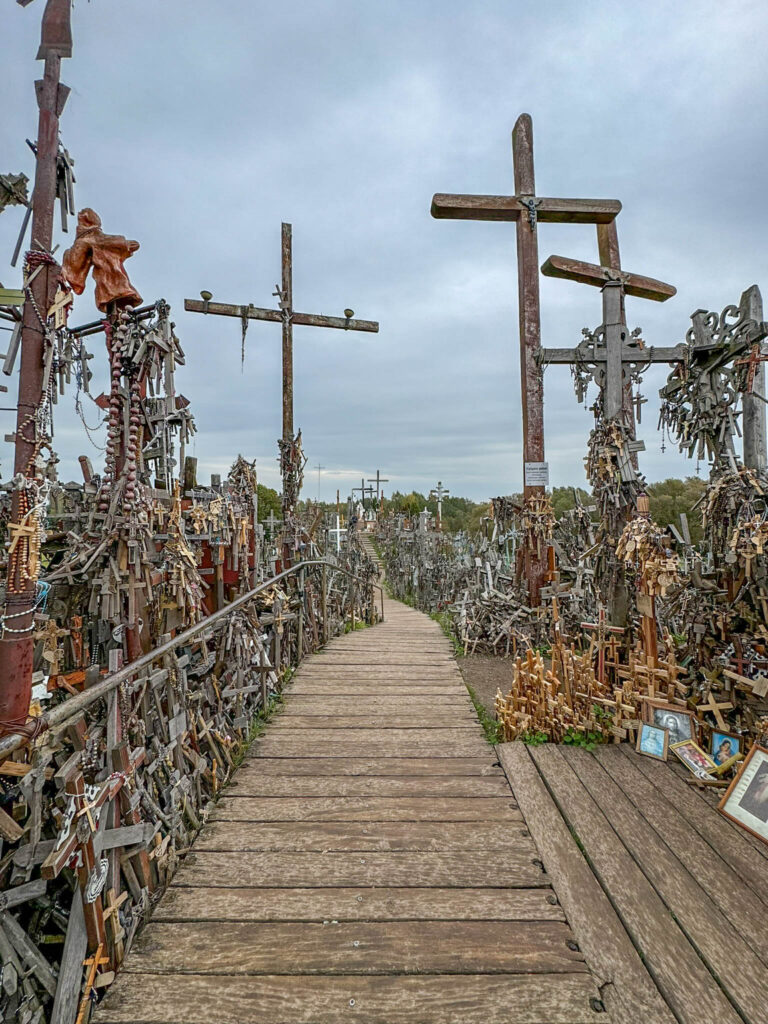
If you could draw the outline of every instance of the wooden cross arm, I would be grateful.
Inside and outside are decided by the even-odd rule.
[[[661,347],[653,346],[644,347],[623,345],[621,353],[621,359],[623,363],[674,363],[683,360],[685,356],[685,346],[681,344],[673,347],[665,346]],[[551,364],[575,364],[583,354],[576,348],[542,348],[537,358],[540,364],[545,366]],[[605,352],[590,353],[585,361],[590,362],[605,362]]]
[[[663,282],[650,278],[559,256],[555,255],[549,257],[540,269],[544,276],[566,279],[602,288],[606,281],[619,279],[623,284],[626,295],[662,302],[676,295],[676,288]]]
[[[450,194],[434,194],[430,212],[436,219],[463,219],[487,221],[518,221],[521,216],[528,217],[530,212],[517,196],[493,196]],[[536,197],[536,213],[538,221],[597,224],[611,223],[621,210],[623,204],[619,200],[542,198]]]
[[[184,306],[186,311],[242,318],[244,313],[250,319],[277,322],[282,322],[283,317],[282,311],[249,306],[210,302],[206,303],[200,300],[185,299]],[[335,328],[360,332],[379,333],[379,322],[356,319],[294,312],[291,316],[291,322],[295,325]]]

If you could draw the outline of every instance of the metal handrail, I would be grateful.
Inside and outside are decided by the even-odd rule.
[[[344,568],[324,559],[304,560],[269,579],[166,642],[95,684],[85,691],[65,701],[41,715],[37,720],[39,729],[50,729],[83,710],[144,668],[149,666],[159,658],[192,639],[199,633],[240,608],[260,593],[281,580],[309,566],[319,565],[344,574],[363,583],[362,578]],[[15,732],[0,739],[0,758],[5,757],[28,742],[29,737]],[[382,586],[372,582],[371,586],[380,590],[383,621],[384,596]]]

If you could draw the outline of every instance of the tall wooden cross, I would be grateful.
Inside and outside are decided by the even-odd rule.
[[[368,478],[368,482],[371,483],[376,482],[376,494],[377,508],[380,501],[380,487],[381,483],[385,482],[389,482],[389,478],[382,478],[380,475],[380,471],[381,470],[377,469],[375,478]]]
[[[366,495],[370,495],[372,499],[375,492],[372,486],[366,487],[366,483],[365,478],[361,478],[361,488],[352,488],[351,492],[353,496],[358,490],[361,494],[361,501],[364,507],[364,503],[366,499]]]
[[[213,302],[209,292],[202,293],[203,301],[185,299],[184,307],[186,311],[240,318],[244,325],[250,320],[277,322],[282,324],[282,439],[288,443],[294,439],[293,378],[293,325],[332,328],[362,332],[377,333],[379,329],[378,322],[354,319],[354,310],[344,309],[344,317],[337,317],[296,312],[293,307],[292,262],[292,225],[282,222],[281,248],[282,266],[282,284],[277,286],[274,294],[277,298],[278,309],[268,309],[245,305],[235,305]]]
[[[436,194],[433,198],[431,211],[434,218],[494,221],[514,221],[516,225],[518,267],[519,323],[523,428],[524,498],[528,501],[544,495],[546,471],[543,418],[543,386],[538,359],[541,341],[537,225],[539,221],[597,224],[611,224],[622,208],[618,200],[537,198],[535,187],[532,120],[529,114],[522,114],[517,120],[512,135],[515,196],[485,196]],[[539,604],[539,591],[547,573],[546,551],[527,546],[523,552],[523,570],[528,584],[530,604]]]

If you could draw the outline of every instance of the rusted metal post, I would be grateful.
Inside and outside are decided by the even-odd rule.
[[[545,463],[543,404],[543,379],[538,359],[541,342],[539,270],[532,120],[529,114],[521,114],[514,127],[512,137],[515,192],[522,201],[531,200],[527,216],[520,216],[516,223],[518,270],[519,321],[521,370],[523,445],[523,476],[525,501],[546,495],[546,486],[529,484],[529,463]],[[547,572],[546,549],[538,553],[535,548],[526,546],[522,553],[524,574],[528,584],[530,604],[536,607],[540,602],[539,593]]]
[[[292,317],[293,308],[292,299],[292,225],[283,221],[281,239],[282,281],[281,307],[283,312],[282,331],[282,394],[283,422],[282,435],[285,442],[292,442],[294,434],[293,413],[293,350]]]
[[[46,60],[43,79],[35,83],[39,114],[32,223],[32,249],[50,252],[52,247],[60,116],[69,93],[69,88],[59,83],[61,58],[71,56],[71,16],[69,0],[48,0],[42,23],[41,44],[36,58]],[[34,646],[31,634],[35,606],[36,580],[22,578],[20,559],[13,575],[9,574],[6,583],[5,615],[11,631],[4,629],[0,641],[0,732],[13,731],[9,726],[23,724],[27,719],[31,696]],[[36,449],[36,413],[42,401],[44,337],[35,307],[46,317],[56,289],[58,265],[44,265],[31,284],[32,302],[29,298],[24,302],[15,450],[14,473],[29,476]],[[13,489],[10,525],[20,525],[26,513],[27,491]]]

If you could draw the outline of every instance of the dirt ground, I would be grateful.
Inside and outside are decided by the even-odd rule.
[[[510,659],[504,659],[482,655],[470,655],[456,660],[465,681],[474,691],[478,699],[486,709],[490,716],[494,718],[494,701],[497,689],[501,689],[505,695],[510,687],[514,662]]]

